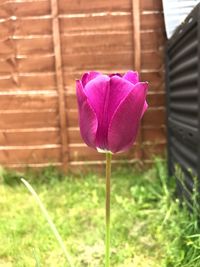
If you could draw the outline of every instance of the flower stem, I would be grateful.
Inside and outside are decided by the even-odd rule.
[[[111,164],[112,154],[110,153],[106,153],[106,238],[105,242],[106,246],[105,257],[105,267],[110,267],[110,187],[111,169]]]

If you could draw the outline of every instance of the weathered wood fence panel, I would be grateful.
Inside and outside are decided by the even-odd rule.
[[[118,0],[114,1],[100,0],[39,0],[25,1],[5,0],[0,2],[0,163],[9,167],[20,168],[25,166],[38,167],[46,166],[48,163],[68,169],[72,169],[83,166],[96,166],[102,163],[103,155],[97,153],[83,144],[79,132],[77,116],[77,106],[75,94],[75,79],[79,79],[83,71],[94,69],[107,73],[118,72],[122,73],[130,69],[136,69],[140,70],[142,80],[148,80],[150,84],[148,99],[150,107],[143,120],[139,138],[133,149],[127,153],[116,156],[115,163],[123,161],[134,162],[140,160],[149,163],[153,154],[163,153],[165,146],[165,112],[163,70],[163,47],[165,39],[161,0],[131,0]]]

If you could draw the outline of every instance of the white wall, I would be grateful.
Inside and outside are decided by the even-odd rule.
[[[161,0],[163,1],[163,5],[164,15],[165,25],[167,36],[169,39],[171,37],[175,29],[179,26],[181,22],[183,22],[186,17],[190,12],[200,1],[200,0]]]

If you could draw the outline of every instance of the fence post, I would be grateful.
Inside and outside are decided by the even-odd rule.
[[[63,78],[62,67],[61,46],[60,34],[59,19],[58,5],[57,0],[51,0],[51,7],[52,23],[52,27],[53,41],[54,47],[55,61],[56,81],[58,90],[58,94],[59,116],[60,124],[61,144],[62,162],[64,171],[67,171],[68,167],[68,144],[66,114],[65,95]]]
[[[132,0],[132,9],[133,27],[133,40],[134,58],[134,68],[140,75],[141,69],[141,47],[140,28],[140,0]],[[137,142],[138,140],[139,150],[139,155],[140,163],[143,164],[143,158],[144,160],[143,153],[143,145],[142,126],[142,120],[141,122],[141,126],[138,135]]]

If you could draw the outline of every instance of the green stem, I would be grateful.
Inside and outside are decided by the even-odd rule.
[[[110,153],[106,153],[106,242],[105,240],[106,245],[106,249],[105,254],[106,252],[105,259],[105,267],[110,267],[110,187],[111,169],[111,164],[112,154]]]

